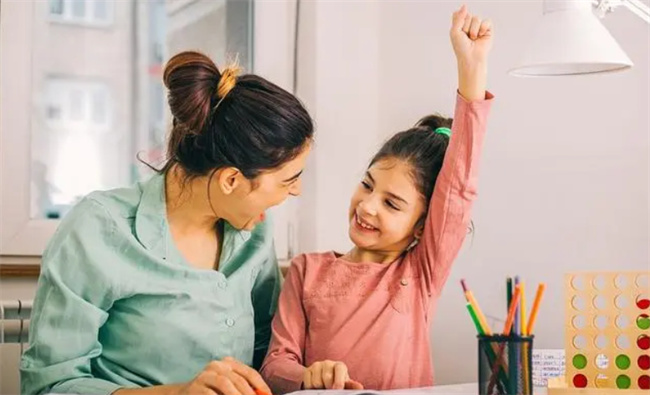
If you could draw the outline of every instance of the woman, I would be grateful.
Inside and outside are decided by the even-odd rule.
[[[197,52],[183,52],[171,58],[163,73],[174,124],[168,146],[168,161],[158,175],[134,187],[90,194],[66,216],[45,251],[31,323],[29,346],[21,361],[21,393],[146,394],[220,393],[230,395],[252,395],[254,389],[269,390],[254,368],[260,366],[269,342],[270,326],[280,287],[280,277],[274,252],[271,227],[263,212],[300,192],[300,176],[311,146],[313,127],[309,114],[294,96],[256,75],[237,76],[237,68],[226,68],[222,73],[209,58]]]

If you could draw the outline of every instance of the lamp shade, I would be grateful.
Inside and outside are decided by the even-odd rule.
[[[593,12],[590,0],[546,0],[544,4],[544,14],[533,35],[532,39],[527,46],[522,60],[519,65],[509,71],[512,76],[557,76],[598,73],[625,70],[633,66],[632,62]]]

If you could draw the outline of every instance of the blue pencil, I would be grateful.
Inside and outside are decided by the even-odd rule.
[[[520,328],[520,304],[519,304],[516,309],[515,316],[513,332],[513,334],[517,335],[521,335]],[[514,279],[514,284],[515,288],[519,284],[520,280],[519,276],[515,276]]]

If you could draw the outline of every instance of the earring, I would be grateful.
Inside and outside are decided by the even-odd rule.
[[[409,245],[406,250],[409,251],[413,248],[419,243],[419,239],[417,238],[415,238]]]

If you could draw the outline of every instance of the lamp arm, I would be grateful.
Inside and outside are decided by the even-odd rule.
[[[618,7],[623,6],[650,25],[650,8],[639,0],[592,0],[592,4],[593,4],[597,13],[601,18]]]

